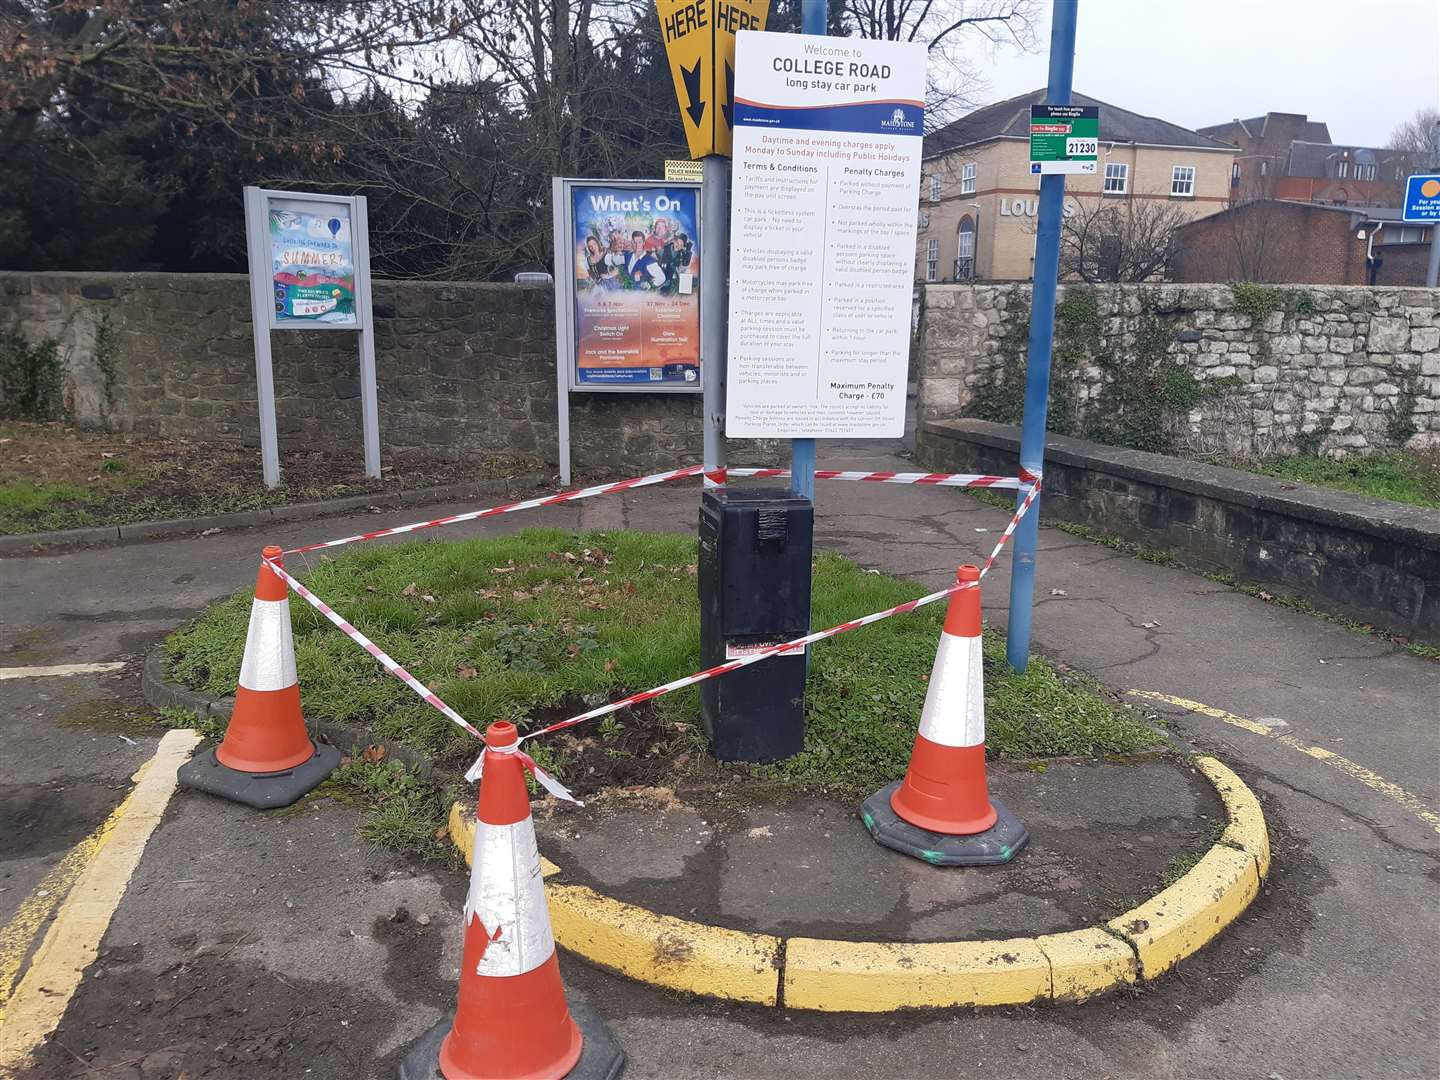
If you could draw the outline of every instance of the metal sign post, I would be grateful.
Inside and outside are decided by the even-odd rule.
[[[791,465],[792,487],[797,493],[813,501],[815,496],[815,474],[817,455],[816,440],[811,437],[791,440]],[[802,0],[802,17],[801,32],[808,35],[827,36],[827,0]]]
[[[712,154],[703,158],[702,215],[707,229],[708,287],[701,293],[701,373],[703,400],[703,463],[706,474],[701,487],[722,486],[708,475],[725,468],[727,461],[724,433],[725,395],[730,248],[729,226],[730,210],[730,162],[727,157]]]
[[[1020,477],[1042,475],[1059,261],[1060,237],[1065,185],[1064,172],[1048,170],[1032,162],[1032,171],[1042,172],[1032,292],[1032,307],[1020,455]],[[1006,658],[1013,669],[1022,673],[1028,665],[1039,513],[1038,501],[1021,520],[1015,534]],[[1054,0],[1047,105],[1068,106],[1071,95],[1078,0]],[[1028,494],[1021,490],[1016,507]]]
[[[358,330],[363,450],[366,477],[377,479],[381,477],[372,298],[369,262],[367,209],[365,197],[271,190],[247,186],[243,191],[263,478],[267,487],[273,488],[281,482],[270,335],[273,330]]]
[[[730,161],[733,132],[735,34],[741,30],[764,30],[771,0],[733,0],[719,5],[701,0],[656,0],[656,8],[689,150],[703,176],[702,211],[708,234],[706,254],[708,287],[701,293],[701,340],[703,408],[703,463],[707,474],[724,469],[726,462],[724,439],[729,267]],[[681,163],[666,162],[667,178],[682,175]],[[704,488],[724,486],[707,475],[702,483]]]

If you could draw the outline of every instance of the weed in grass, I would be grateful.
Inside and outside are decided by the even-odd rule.
[[[447,842],[445,827],[455,793],[446,791],[438,784],[419,775],[398,760],[385,760],[382,748],[372,748],[344,760],[317,792],[321,795],[332,795],[361,805],[362,817],[358,831],[361,838],[379,847],[415,854],[426,861],[455,866],[459,858],[455,847]]]
[[[197,731],[203,738],[218,740],[224,737],[226,727],[225,723],[211,716],[206,716],[184,709],[172,707],[165,707],[158,710],[157,718],[160,723],[171,729],[189,729]]]
[[[1303,614],[1318,618],[1361,635],[1370,636],[1389,642],[1422,659],[1440,660],[1440,645],[1410,639],[1335,613],[1320,610],[1304,598],[1270,590],[1256,584],[1240,581],[1232,575],[1223,573],[1200,573],[1206,579],[1232,588],[1254,598]]]
[[[1162,875],[1163,884],[1167,888],[1174,885],[1200,862],[1204,853],[1192,853],[1174,856]]]

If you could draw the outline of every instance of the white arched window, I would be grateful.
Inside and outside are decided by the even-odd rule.
[[[956,246],[955,279],[959,281],[972,280],[975,276],[976,222],[969,214],[961,218],[957,229]]]

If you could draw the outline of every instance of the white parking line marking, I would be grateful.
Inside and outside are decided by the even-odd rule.
[[[69,676],[88,674],[101,674],[122,670],[125,666],[125,662],[89,663],[9,668],[0,668],[0,680],[40,677]]]

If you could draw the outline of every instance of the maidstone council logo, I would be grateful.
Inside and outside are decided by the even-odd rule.
[[[890,120],[880,120],[880,126],[887,128],[896,128],[906,130],[913,130],[916,123],[907,119],[903,108],[898,107],[893,110]]]

